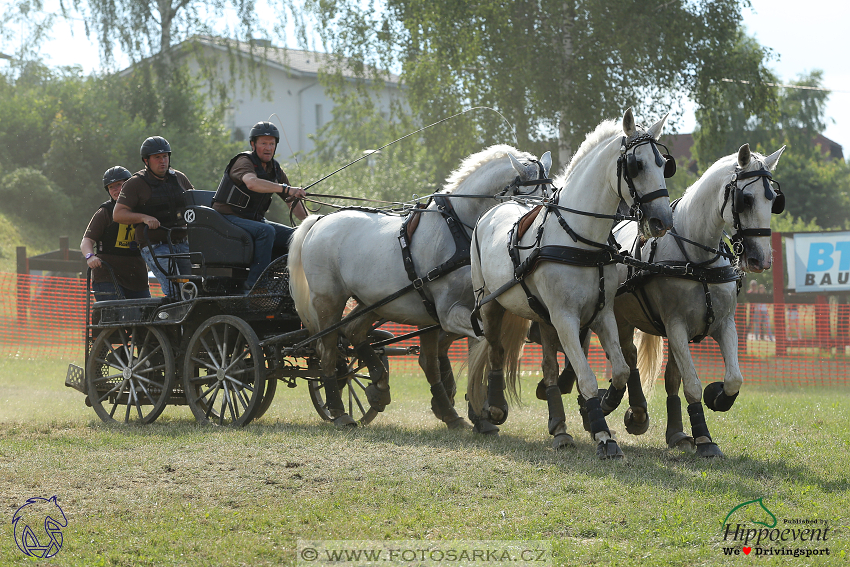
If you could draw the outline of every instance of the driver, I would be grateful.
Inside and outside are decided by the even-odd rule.
[[[308,215],[301,200],[307,195],[302,188],[289,186],[287,177],[274,157],[279,139],[279,131],[271,122],[259,122],[251,128],[249,139],[252,151],[241,153],[232,158],[225,170],[213,201],[213,208],[234,224],[249,233],[253,241],[253,259],[245,285],[248,290],[252,288],[263,271],[271,262],[274,248],[286,254],[294,228],[266,220],[265,215],[271,203],[273,193],[277,193],[288,205],[293,215],[301,221]]]

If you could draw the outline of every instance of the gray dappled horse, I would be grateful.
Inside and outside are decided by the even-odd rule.
[[[549,410],[549,429],[555,448],[575,444],[566,430],[563,405],[558,385],[557,344],[562,344],[571,364],[578,369],[579,391],[589,400],[592,432],[600,458],[622,458],[623,454],[611,435],[599,405],[596,378],[585,356],[578,335],[586,325],[596,332],[612,361],[615,385],[624,388],[630,372],[621,352],[612,306],[616,289],[616,269],[607,240],[620,199],[641,207],[643,218],[641,225],[652,237],[662,234],[673,224],[665,182],[667,163],[658,151],[657,142],[667,116],[646,130],[637,128],[631,108],[625,112],[621,123],[606,120],[587,136],[563,174],[554,182],[558,192],[538,212],[521,238],[517,230],[521,218],[528,218],[529,207],[507,202],[490,209],[479,221],[472,237],[472,283],[479,297],[487,296],[481,308],[485,338],[470,351],[468,395],[471,415],[481,433],[495,433],[508,413],[503,391],[507,385],[509,395],[517,399],[517,372],[520,353],[531,319],[540,323],[543,349],[543,371]]]
[[[340,321],[348,298],[355,297],[360,307],[376,304],[410,284],[409,267],[423,281],[422,294],[412,291],[352,321],[342,330],[361,357],[370,357],[366,340],[372,324],[381,319],[424,328],[438,322],[445,334],[439,338],[439,329],[422,334],[419,362],[431,387],[434,413],[451,428],[470,426],[453,410],[454,385],[444,386],[441,375],[451,378],[451,367],[440,369],[440,353],[448,364],[445,354],[451,342],[463,336],[475,337],[469,318],[474,305],[468,253],[471,231],[478,217],[497,202],[493,197],[544,193],[544,185],[534,181],[547,178],[552,156],[547,152],[537,161],[533,156],[506,145],[496,145],[468,157],[448,179],[441,194],[433,199],[426,209],[413,212],[421,218],[414,237],[402,235],[403,217],[364,209],[344,209],[329,215],[308,217],[294,233],[288,259],[291,290],[298,314],[311,334],[316,334]],[[336,330],[319,339],[317,345],[327,408],[336,425],[355,425],[354,420],[345,412],[336,378],[338,337]],[[380,411],[390,402],[388,376],[385,371],[365,389],[371,407]],[[447,262],[455,267],[436,279],[428,275]],[[403,262],[400,241],[409,247],[409,262]]]
[[[651,387],[662,362],[662,336],[668,337],[668,361],[665,373],[665,386],[668,396],[666,441],[671,448],[694,449],[703,457],[723,457],[722,453],[709,434],[703,411],[701,386],[688,344],[709,335],[717,342],[725,361],[724,381],[711,383],[705,389],[705,405],[715,411],[728,411],[738,395],[743,379],[738,362],[738,339],[734,318],[741,275],[738,269],[748,272],[761,272],[771,267],[772,258],[770,222],[771,214],[784,211],[784,196],[777,187],[771,187],[772,173],[785,147],[766,157],[752,151],[745,143],[737,153],[721,158],[700,177],[674,205],[673,228],[666,236],[643,242],[639,252],[641,259],[686,272],[681,277],[667,277],[639,271],[632,274],[624,264],[618,267],[620,283],[631,292],[618,295],[614,307],[623,354],[633,373],[628,383],[630,402],[625,418],[626,430],[637,435],[646,431],[648,419],[640,378]],[[634,223],[628,222],[616,227],[614,234],[618,243],[636,255],[637,229]],[[683,380],[692,436],[683,433],[682,413],[678,390]],[[724,230],[732,233],[732,254],[721,245]],[[638,348],[632,343],[636,327]]]

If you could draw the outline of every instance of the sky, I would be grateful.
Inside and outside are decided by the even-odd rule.
[[[850,3],[846,0],[812,0],[802,3],[798,0],[751,0],[752,8],[744,9],[743,16],[749,34],[754,36],[763,46],[771,48],[776,56],[769,64],[784,84],[818,68],[824,72],[823,85],[833,91],[829,98],[826,111],[828,125],[824,132],[825,136],[842,145],[845,157],[850,157],[850,66],[847,62],[847,49],[843,39],[850,21]],[[49,65],[80,65],[86,73],[100,68],[97,44],[86,37],[81,22],[63,22],[56,24],[53,40],[42,46],[41,52]],[[691,110],[679,125],[678,132],[691,132],[696,121]],[[6,42],[2,42],[0,48],[8,53],[15,49]],[[45,5],[58,4],[58,0],[48,0]],[[0,59],[0,65],[7,64]]]

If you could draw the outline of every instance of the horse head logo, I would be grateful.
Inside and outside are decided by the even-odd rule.
[[[749,521],[755,524],[764,526],[768,528],[774,528],[777,524],[776,516],[764,505],[762,497],[739,504],[729,512],[724,520],[722,525],[727,525],[730,517],[739,510],[746,509],[745,512],[749,517]],[[764,513],[768,514],[765,517]]]
[[[49,499],[37,497],[31,498],[15,512],[12,520],[16,544],[21,551],[28,556],[43,559],[55,556],[61,548],[63,543],[63,535],[61,529],[67,526],[67,519],[57,501],[57,495]]]

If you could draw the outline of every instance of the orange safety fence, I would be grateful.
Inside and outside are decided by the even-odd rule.
[[[736,313],[739,341],[739,361],[746,382],[799,386],[808,385],[850,385],[850,304],[755,304],[741,303]],[[85,311],[85,281],[72,278],[21,275],[0,272],[0,356],[24,359],[51,358],[79,364],[84,363]],[[717,344],[710,337],[698,344],[691,344],[691,350],[702,383],[724,379],[724,361]],[[590,364],[600,378],[610,374],[606,358],[594,335],[589,354]],[[525,350],[522,366],[523,372],[536,373],[540,372],[541,352],[539,345],[529,344]],[[415,355],[392,358],[393,372],[420,372]],[[463,361],[467,341],[461,340],[451,347],[450,358],[457,363]],[[387,322],[382,328],[398,335],[416,330],[407,326]],[[412,339],[393,346],[418,345],[418,339]],[[562,353],[559,357],[562,367],[564,358]]]

